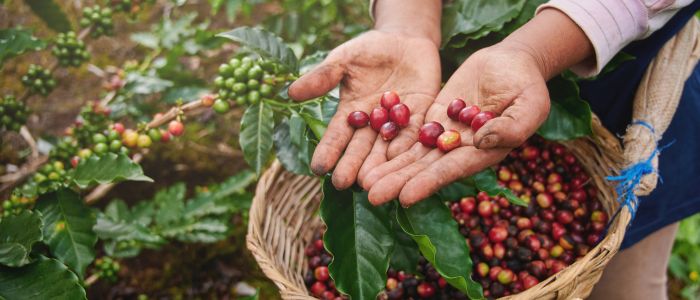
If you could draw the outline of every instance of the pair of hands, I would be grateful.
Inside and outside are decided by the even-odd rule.
[[[304,100],[324,95],[340,83],[340,100],[337,111],[313,155],[310,169],[319,176],[333,170],[332,181],[338,190],[348,188],[357,181],[369,194],[369,201],[377,206],[398,197],[402,205],[409,206],[429,196],[442,187],[459,178],[471,175],[502,160],[511,149],[518,146],[534,133],[549,113],[549,98],[545,80],[535,58],[516,44],[500,44],[478,51],[467,59],[440,90],[441,72],[438,48],[434,41],[413,36],[404,36],[377,30],[372,30],[334,49],[320,65],[294,82],[289,89],[290,98]],[[410,123],[393,141],[385,142],[369,126],[355,130],[347,124],[347,115],[354,111],[369,112],[378,105],[382,93],[391,90],[398,91],[401,101],[411,109]],[[425,122],[438,121],[448,130],[453,128],[461,133],[462,145],[447,153],[425,147],[417,141],[419,129]],[[495,112],[499,115],[475,133],[468,126],[449,119],[446,114],[447,105],[456,98],[464,99],[467,104],[477,104],[482,110]]]

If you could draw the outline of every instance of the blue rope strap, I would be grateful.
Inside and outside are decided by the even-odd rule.
[[[621,205],[610,220],[610,224],[615,219],[623,207],[627,207],[631,214],[631,218],[634,219],[640,201],[634,192],[644,176],[655,172],[658,176],[658,170],[655,169],[652,164],[653,158],[666,148],[672,145],[676,141],[673,141],[666,145],[661,147],[657,146],[649,157],[645,160],[632,165],[621,171],[620,175],[616,176],[608,176],[605,178],[609,181],[617,181],[618,183],[615,189],[618,196],[617,201]],[[648,129],[655,135],[655,130],[648,122],[637,120],[630,125],[640,125]],[[659,181],[663,183],[662,179],[659,175]]]

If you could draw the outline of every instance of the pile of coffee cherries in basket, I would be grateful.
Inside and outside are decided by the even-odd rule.
[[[507,187],[528,203],[527,207],[513,205],[503,197],[491,197],[483,192],[447,202],[469,247],[474,268],[472,278],[483,286],[486,297],[491,299],[516,294],[526,290],[567,267],[586,254],[600,241],[608,221],[608,216],[597,197],[597,190],[576,158],[562,145],[546,141],[539,137],[533,137],[525,144],[514,150],[496,167],[499,183]],[[389,269],[386,289],[379,299],[467,299],[461,293],[446,283],[428,262],[421,258],[416,274]],[[332,258],[323,248],[320,231],[306,250],[309,269],[304,279],[311,294],[322,299],[346,299],[337,292],[329,277],[327,266]]]

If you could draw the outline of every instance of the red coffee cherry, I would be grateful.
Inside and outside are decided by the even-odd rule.
[[[436,147],[438,138],[444,131],[443,126],[437,122],[433,121],[423,125],[420,129],[419,133],[419,137],[418,139],[424,146],[432,148]]]
[[[389,110],[394,106],[400,103],[400,98],[397,92],[393,91],[388,91],[384,93],[383,94],[380,100],[380,102],[381,106],[388,110]]]
[[[399,131],[399,127],[393,122],[385,122],[381,127],[379,133],[383,140],[385,141],[389,141],[393,139],[397,136]]]
[[[185,129],[183,123],[179,121],[175,120],[174,120],[170,122],[168,126],[168,130],[171,134],[175,136],[179,136],[183,134]]]
[[[471,123],[471,127],[474,132],[476,132],[487,122],[492,119],[496,116],[495,113],[491,112],[481,112],[474,116],[474,117]]]
[[[474,105],[470,105],[462,109],[459,113],[458,117],[459,121],[465,124],[470,125],[475,116],[481,112],[480,108],[478,106]]]
[[[461,137],[459,132],[454,130],[449,130],[444,132],[438,137],[437,142],[437,147],[444,152],[448,152],[460,146],[461,144]]]
[[[457,98],[450,103],[447,108],[447,114],[450,119],[457,121],[459,120],[459,115],[462,110],[466,107],[466,103],[461,99]]]
[[[365,112],[361,111],[357,111],[350,113],[348,116],[347,121],[350,126],[354,128],[361,128],[366,127],[368,123],[370,118]]]
[[[402,128],[408,126],[410,118],[410,109],[404,104],[400,103],[393,106],[389,112],[389,117],[390,121],[394,122],[398,126]]]
[[[378,108],[373,109],[371,113],[370,114],[370,125],[372,129],[378,132],[379,132],[381,127],[386,123],[389,121],[389,114],[388,110],[382,107],[378,107]]]

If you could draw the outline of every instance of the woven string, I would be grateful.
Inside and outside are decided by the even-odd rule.
[[[617,201],[621,204],[611,219],[610,222],[617,216],[623,207],[627,207],[631,215],[633,221],[640,201],[635,193],[635,190],[645,175],[655,173],[659,178],[659,182],[664,183],[657,170],[652,163],[653,159],[664,149],[672,145],[675,141],[661,147],[658,146],[658,139],[657,144],[654,150],[648,158],[632,165],[622,170],[620,175],[616,176],[607,176],[605,180],[612,181],[617,181],[618,183],[615,188],[617,195]],[[630,125],[639,125],[648,129],[655,137],[655,130],[652,125],[644,121],[636,120]]]

